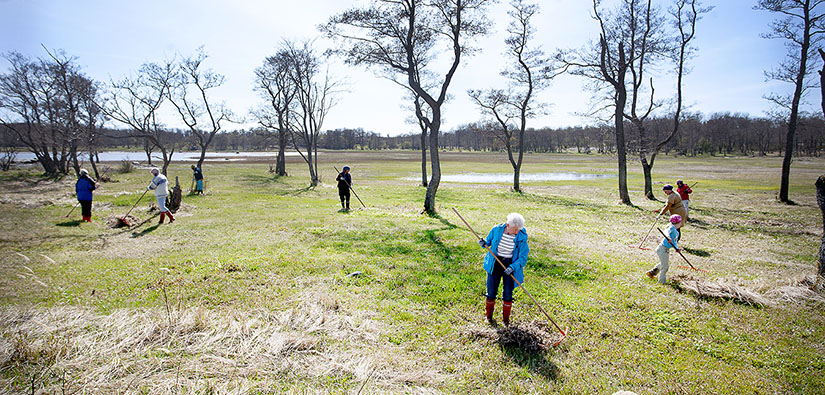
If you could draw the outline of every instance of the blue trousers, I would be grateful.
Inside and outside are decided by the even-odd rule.
[[[487,284],[487,293],[486,297],[489,299],[495,299],[498,293],[499,284],[503,281],[502,301],[507,302],[512,302],[513,300],[512,294],[515,288],[515,283],[512,277],[504,274],[504,270],[496,261],[492,275],[488,272],[486,286]],[[507,268],[512,262],[512,258],[503,258],[499,257],[499,259]]]

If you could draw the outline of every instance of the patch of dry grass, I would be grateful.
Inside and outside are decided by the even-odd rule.
[[[410,384],[425,385],[432,378],[414,366],[389,366],[389,354],[375,348],[382,331],[376,321],[344,310],[335,299],[325,295],[306,293],[292,309],[280,311],[222,311],[203,308],[179,309],[120,309],[104,316],[82,307],[25,308],[5,305],[0,311],[0,370],[11,368],[28,372],[29,383],[12,378],[0,379],[1,392],[21,392],[32,386],[37,393],[56,393],[67,390],[89,393],[207,393],[223,393],[286,388],[299,384],[312,391],[321,390],[327,380],[341,381],[341,387],[358,388],[369,378],[384,390],[417,392]]]

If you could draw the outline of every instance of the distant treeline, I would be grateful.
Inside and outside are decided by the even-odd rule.
[[[677,136],[664,148],[664,152],[690,156],[703,155],[756,155],[781,154],[785,144],[784,138],[787,125],[780,122],[738,114],[722,113],[710,115],[706,120],[694,115],[684,121]],[[527,152],[567,152],[611,154],[615,152],[614,129],[610,126],[580,127],[528,129],[525,138],[525,147]],[[359,128],[344,128],[321,132],[319,139],[319,148],[337,150],[373,150],[400,149],[421,150],[421,139],[419,134],[406,134],[395,136],[386,136]],[[494,136],[490,125],[479,122],[462,126],[441,135],[442,148],[449,150],[490,151],[504,150],[503,143]],[[277,149],[277,132],[264,129],[224,131],[215,136],[212,147],[219,151],[268,151]],[[805,156],[819,156],[825,149],[825,121],[820,118],[805,117],[801,119],[800,129],[796,136],[796,152]],[[99,135],[98,146],[102,149],[126,148],[143,150],[147,148],[144,139],[130,136],[128,131],[104,128]],[[172,128],[165,136],[168,141],[185,150],[198,150],[197,145],[190,133]],[[648,133],[655,139],[667,132],[671,126],[671,119],[653,119],[648,125]],[[629,122],[626,127],[630,132],[627,146],[630,151],[637,151],[638,139]],[[5,140],[6,145],[14,140]]]

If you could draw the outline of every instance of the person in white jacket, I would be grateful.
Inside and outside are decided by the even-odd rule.
[[[159,224],[163,224],[166,216],[170,218],[170,223],[174,222],[175,220],[171,213],[167,208],[165,203],[168,195],[168,184],[166,176],[160,173],[157,168],[152,168],[151,171],[154,177],[148,187],[148,191],[153,189],[158,202],[158,206],[160,210],[160,217]]]

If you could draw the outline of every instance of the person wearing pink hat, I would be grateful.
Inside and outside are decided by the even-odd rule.
[[[655,278],[658,273],[658,282],[662,284],[666,284],[666,274],[669,268],[669,249],[674,248],[677,252],[680,251],[678,244],[680,236],[679,229],[682,225],[682,217],[677,214],[670,216],[670,225],[666,228],[665,233],[667,237],[662,239],[656,250],[656,252],[659,258],[659,263],[653,268],[645,273],[650,278]]]

